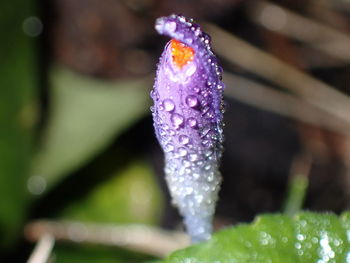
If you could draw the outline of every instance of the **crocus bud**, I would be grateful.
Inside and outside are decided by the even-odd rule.
[[[165,168],[166,180],[174,203],[178,208],[184,219],[187,231],[195,243],[210,238],[212,230],[212,221],[215,209],[221,177],[218,168],[221,157],[223,136],[222,129],[223,125],[222,94],[224,86],[221,80],[221,69],[217,63],[217,57],[213,54],[210,44],[210,37],[201,31],[200,27],[191,20],[179,15],[158,18],[155,27],[158,33],[169,36],[171,40],[167,43],[159,62],[154,87],[151,93],[154,103],[152,110],[156,135],[165,155]]]

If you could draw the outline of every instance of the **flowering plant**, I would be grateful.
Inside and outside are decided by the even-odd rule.
[[[152,109],[156,135],[165,155],[165,169],[166,179],[174,202],[183,216],[187,230],[194,242],[208,239],[212,231],[211,223],[215,208],[221,178],[218,168],[222,152],[223,130],[223,106],[222,96],[224,85],[221,79],[221,69],[218,65],[216,56],[212,52],[209,36],[201,31],[200,27],[191,20],[179,15],[172,15],[168,17],[161,17],[156,22],[156,31],[172,38],[167,44],[159,62],[156,79],[151,95],[154,101]]]

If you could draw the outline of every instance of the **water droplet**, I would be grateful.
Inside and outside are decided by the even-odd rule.
[[[176,133],[173,129],[169,129],[168,132],[168,134],[172,136],[176,134]]]
[[[303,241],[305,238],[305,236],[301,234],[299,234],[298,233],[297,238],[299,241]]]
[[[186,189],[185,190],[187,195],[189,195],[193,193],[193,188],[191,187],[186,187]]]
[[[318,238],[317,237],[313,237],[311,240],[312,242],[316,244],[317,242],[318,244]]]
[[[202,203],[204,198],[203,195],[197,195],[195,196],[196,202],[201,203]]]
[[[168,22],[170,23],[166,23],[165,26],[165,30],[167,30],[169,32],[174,32],[176,29],[176,22]]]
[[[210,183],[214,181],[214,174],[212,173],[207,177],[207,181]]]
[[[175,113],[171,116],[171,120],[173,124],[176,129],[180,127],[183,123],[184,121],[184,117],[182,115]]]
[[[197,107],[199,102],[198,101],[197,97],[193,95],[190,95],[186,97],[186,104],[190,107],[192,108]]]
[[[195,86],[193,89],[196,93],[200,93],[200,87],[199,86]]]
[[[215,115],[213,110],[211,109],[210,109],[206,112],[205,116],[209,118],[214,118]]]
[[[159,131],[159,135],[164,136],[166,135],[166,131],[165,130],[160,128]]]
[[[262,239],[261,242],[262,245],[268,245],[268,240],[266,239]]]
[[[204,191],[206,192],[210,191],[210,187],[208,185],[204,185],[203,188]]]
[[[333,243],[334,243],[335,246],[338,246],[342,243],[341,240],[335,239]]]
[[[181,147],[178,149],[178,155],[181,157],[183,157],[187,155],[187,150],[185,148]]]
[[[163,102],[163,106],[165,111],[170,112],[174,110],[175,108],[175,106],[174,102],[170,99],[165,99]]]
[[[194,153],[191,153],[189,156],[189,160],[192,161],[192,162],[197,160],[198,159],[198,155]]]
[[[191,165],[191,163],[187,160],[183,160],[182,163],[184,167],[190,167]]]
[[[202,143],[203,146],[208,147],[210,146],[210,141],[208,140],[203,140]]]
[[[209,150],[205,152],[205,156],[208,157],[212,155],[213,153],[213,151]]]
[[[208,171],[208,169],[209,171],[211,167],[212,166],[208,164],[203,168]]]
[[[189,118],[188,118],[187,122],[190,127],[192,128],[196,128],[197,126],[197,122],[195,118],[191,117]]]
[[[196,163],[198,166],[202,166],[203,165],[203,161],[199,161]]]
[[[179,142],[184,145],[188,144],[189,142],[189,137],[185,135],[180,135],[179,138]]]
[[[174,150],[174,146],[173,145],[169,143],[170,144],[166,144],[164,148],[165,152],[170,152]]]

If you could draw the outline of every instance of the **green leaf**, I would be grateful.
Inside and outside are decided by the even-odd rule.
[[[148,95],[149,81],[145,79],[139,80],[112,82],[107,82],[76,74],[70,71],[59,68],[54,68],[51,75],[52,89],[52,101],[51,112],[47,130],[41,147],[36,157],[32,174],[42,176],[47,180],[48,188],[62,179],[69,173],[80,167],[102,150],[119,134],[130,125],[149,112],[149,106],[150,100]]]
[[[34,15],[34,1],[27,1],[15,0],[10,2],[6,1],[0,1],[0,30],[1,34],[0,49],[1,56],[0,63],[1,72],[0,83],[0,237],[0,246],[10,245],[20,233],[27,205],[27,196],[26,183],[29,171],[33,134],[33,130],[36,119],[37,107],[36,102],[37,70],[35,40],[24,33],[23,26],[27,18]]]
[[[151,168],[147,162],[138,160],[130,163],[123,169],[112,175],[109,179],[98,185],[90,192],[85,196],[74,202],[69,204],[60,214],[64,219],[80,221],[119,223],[133,223],[154,224],[159,223],[159,219],[162,211],[163,202],[161,193]]]
[[[217,262],[224,263],[228,262],[233,263],[249,263],[254,262],[263,263],[272,262],[274,263],[279,262],[288,263],[303,262],[307,263],[312,262],[322,263],[329,262],[349,262],[350,258],[350,243],[349,238],[350,214],[349,212],[340,217],[330,214],[320,214],[308,212],[302,212],[293,217],[289,217],[284,215],[265,215],[257,217],[253,223],[249,224],[241,224],[237,226],[223,230],[213,235],[212,239],[207,242],[201,243],[175,252],[163,261],[165,263],[196,263]]]

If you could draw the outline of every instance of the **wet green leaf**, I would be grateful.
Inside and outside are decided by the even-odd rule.
[[[149,112],[149,106],[150,100],[148,95],[149,81],[144,79],[140,80],[114,82],[107,82],[83,76],[61,68],[54,68],[51,75],[52,89],[52,102],[50,118],[43,142],[34,163],[33,175],[43,176],[46,180],[49,188],[69,173],[83,165],[108,145],[112,139],[137,120]]]
[[[243,224],[218,232],[207,242],[201,243],[173,253],[162,262],[171,263],[202,263],[211,262],[224,263],[228,262],[233,263],[244,263],[259,262],[257,263],[278,262],[289,263],[296,262],[316,262],[320,263],[331,262],[349,262],[350,256],[350,242],[348,237],[350,229],[350,213],[347,213],[340,217],[330,214],[320,214],[308,212],[302,212],[293,217],[281,215],[267,215],[259,216],[252,224]]]

